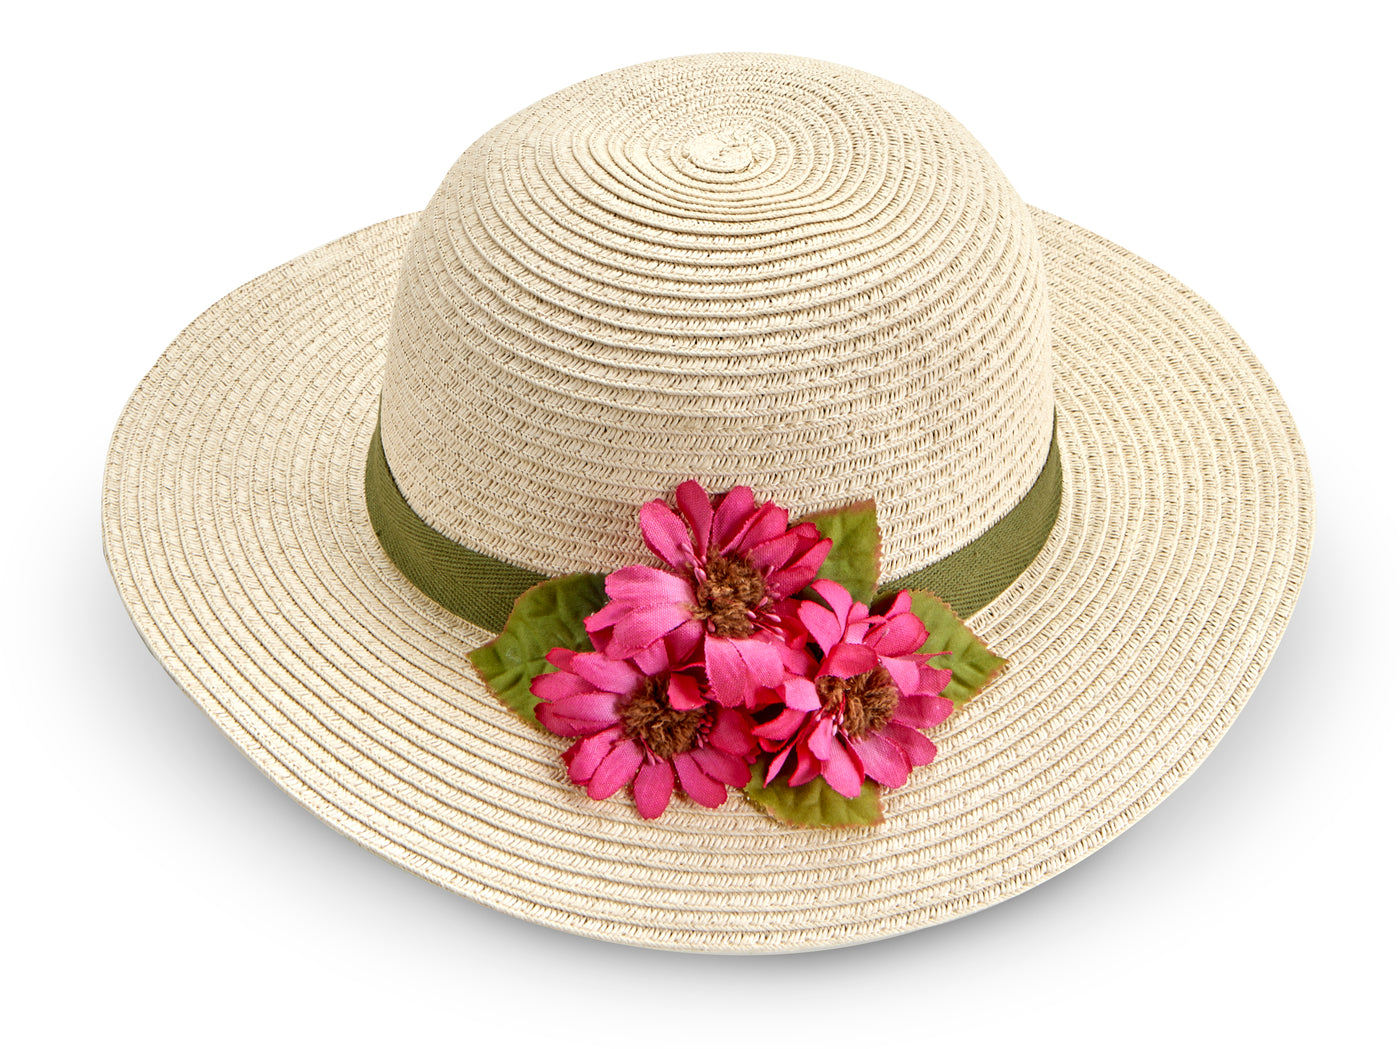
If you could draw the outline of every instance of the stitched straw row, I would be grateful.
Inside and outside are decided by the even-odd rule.
[[[638,506],[693,476],[713,490],[744,483],[800,513],[874,496],[882,518],[886,577],[895,577],[943,557],[985,532],[1027,492],[1045,461],[1053,411],[1045,279],[1032,225],[1021,201],[979,144],[941,108],[904,88],[845,67],[777,56],[723,55],[653,62],[585,81],[529,107],[479,139],[447,174],[410,246],[387,348],[382,430],[388,463],[408,501],[431,526],[461,544],[548,574],[608,570],[645,556],[635,521]]]

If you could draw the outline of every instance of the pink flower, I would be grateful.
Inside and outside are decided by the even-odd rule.
[[[605,583],[611,602],[584,621],[595,646],[615,660],[632,657],[664,640],[676,650],[692,650],[703,645],[703,663],[717,701],[725,706],[752,706],[758,689],[775,687],[783,679],[782,660],[774,642],[785,643],[785,625],[779,604],[812,582],[832,545],[811,522],[789,527],[788,512],[769,502],[756,507],[752,489],[740,486],[713,498],[694,480],[683,482],[675,493],[680,515],[659,499],[642,506],[639,523],[647,546],[667,565],[666,570],[636,564],[611,573]]]
[[[921,620],[911,612],[910,592],[902,591],[883,614],[873,614],[838,584],[823,580],[812,585],[827,604],[803,600],[796,613],[824,657],[811,673],[791,673],[777,690],[786,707],[779,714],[754,729],[763,749],[775,753],[765,780],[771,783],[792,760],[789,784],[797,787],[820,775],[842,796],[857,797],[866,776],[889,788],[904,784],[912,767],[933,761],[937,748],[918,729],[938,724],[950,714],[954,704],[940,694],[951,679],[951,670],[927,667],[930,655],[917,653],[929,636]]]
[[[639,814],[648,819],[660,816],[668,805],[677,781],[685,793],[704,806],[717,807],[727,799],[726,784],[742,788],[750,781],[749,763],[755,751],[749,716],[739,711],[723,708],[707,700],[700,666],[671,666],[664,644],[638,653],[635,657],[617,660],[597,652],[580,653],[561,648],[552,649],[546,658],[559,670],[535,677],[530,691],[543,700],[534,710],[544,727],[560,736],[582,737],[562,755],[572,781],[586,785],[590,797],[602,800],[631,782]]]

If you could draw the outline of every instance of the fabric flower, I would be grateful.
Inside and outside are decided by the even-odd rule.
[[[615,660],[629,658],[666,640],[675,649],[703,648],[703,663],[716,700],[724,706],[753,706],[758,689],[775,687],[783,679],[782,658],[773,642],[786,642],[781,602],[811,583],[832,545],[811,522],[789,527],[789,512],[769,502],[757,507],[751,488],[737,487],[722,495],[711,496],[694,480],[683,482],[675,491],[679,514],[660,499],[642,506],[639,520],[646,545],[666,564],[666,570],[636,564],[611,573],[605,583],[610,602],[584,622],[595,647]]]
[[[952,701],[940,695],[951,679],[951,670],[926,666],[931,655],[916,652],[928,638],[927,628],[911,610],[911,594],[903,590],[884,613],[874,614],[839,585],[823,579],[812,584],[824,602],[802,601],[796,614],[823,655],[810,674],[790,672],[777,691],[785,706],[779,714],[754,729],[763,749],[775,754],[765,780],[770,784],[791,761],[790,785],[796,787],[821,775],[832,788],[849,799],[858,796],[866,776],[885,787],[903,786],[912,767],[933,761],[937,748],[918,729],[939,724],[953,711]]]
[[[667,807],[677,782],[686,794],[707,808],[722,805],[727,797],[726,784],[741,788],[750,781],[749,763],[755,752],[750,720],[743,712],[718,706],[706,698],[703,671],[698,665],[673,666],[665,644],[616,660],[602,653],[553,648],[546,657],[558,670],[535,677],[530,691],[544,701],[533,708],[542,725],[557,735],[581,738],[562,755],[571,779],[597,800],[609,797],[630,782],[639,814],[647,819],[659,817]]]

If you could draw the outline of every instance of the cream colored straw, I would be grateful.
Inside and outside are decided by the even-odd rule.
[[[104,542],[117,585],[151,651],[240,748],[285,790],[345,835],[412,872],[501,911],[592,937],[677,950],[755,952],[824,948],[879,938],[964,915],[1037,885],[1137,821],[1191,772],[1231,724],[1277,646],[1304,572],[1312,530],[1311,485],[1296,429],[1269,377],[1232,329],[1196,295],[1139,257],[1021,201],[967,132],[931,102],[853,69],[773,56],[703,56],[620,71],[544,100],[489,133],[459,161],[426,212],[380,223],[285,264],[222,299],[178,337],[130,400],[113,437],[104,490]],[[678,799],[660,821],[641,821],[628,797],[596,802],[568,783],[557,756],[565,742],[525,727],[484,692],[465,655],[490,637],[423,598],[388,562],[369,527],[361,485],[382,391],[387,456],[417,511],[470,546],[542,571],[615,568],[640,555],[635,509],[686,476],[753,487],[799,511],[873,494],[886,530],[887,575],[908,571],[973,539],[1020,498],[1044,461],[1052,410],[1058,412],[1064,499],[1051,539],[1023,576],[968,624],[1012,663],[988,690],[933,732],[940,756],[888,797],[886,823],[868,831],[786,829],[736,796],[718,812]]]

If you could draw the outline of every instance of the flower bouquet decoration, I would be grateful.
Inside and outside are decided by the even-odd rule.
[[[797,826],[869,826],[883,819],[880,792],[904,785],[913,767],[933,761],[937,748],[922,730],[938,725],[1005,665],[932,593],[908,589],[877,596],[880,544],[875,505],[870,500],[790,523],[788,512],[768,501],[760,506],[747,486],[711,496],[693,479],[676,488],[673,507],[660,499],[642,506],[639,517],[643,539],[660,564],[625,566],[609,574],[576,574],[546,581],[520,595],[500,637],[470,654],[474,666],[491,691],[524,721],[574,742],[561,755],[569,778],[595,800],[610,797],[629,784],[641,818],[660,818],[678,791],[705,807],[720,807],[735,787],[777,818]]]

